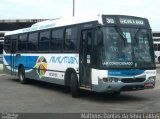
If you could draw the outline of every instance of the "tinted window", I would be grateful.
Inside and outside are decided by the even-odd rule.
[[[10,36],[6,36],[4,42],[4,48],[5,52],[9,53],[11,49],[11,40]]]
[[[27,34],[24,34],[19,36],[18,45],[18,51],[25,51],[27,48]]]
[[[64,47],[65,45],[65,50],[70,51],[77,50],[77,28],[75,27],[71,28],[67,28],[65,32],[65,44]]]
[[[158,51],[160,51],[160,44],[158,44]]]
[[[0,42],[0,54],[3,54],[3,42]]]
[[[29,35],[28,44],[27,45],[28,51],[36,51],[37,49],[38,37],[38,33],[32,33],[30,34]]]
[[[15,53],[17,48],[17,45],[18,35],[14,35],[10,37],[11,39],[11,48],[10,48],[12,53]]]
[[[39,50],[42,51],[49,51],[49,44],[50,32],[48,31],[44,31],[40,33],[39,46]]]
[[[58,30],[53,30],[52,33],[51,42],[50,47],[52,51],[57,51],[62,50],[63,38],[63,29],[56,29]]]
[[[157,48],[157,44],[154,44],[154,50],[157,51],[158,47]]]

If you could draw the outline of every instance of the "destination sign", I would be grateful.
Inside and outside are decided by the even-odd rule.
[[[145,25],[144,20],[138,19],[124,18],[119,18],[120,24],[127,25],[137,25],[144,26]]]

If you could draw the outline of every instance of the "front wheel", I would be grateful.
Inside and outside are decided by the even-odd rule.
[[[70,85],[72,97],[78,97],[80,93],[79,85],[78,81],[78,77],[77,77],[76,73],[71,73],[71,84]]]
[[[114,96],[118,96],[122,93],[119,91],[115,92],[114,92],[110,95]]]
[[[18,71],[19,79],[22,84],[26,84],[27,83],[27,79],[25,77],[25,72],[24,67],[21,66]]]

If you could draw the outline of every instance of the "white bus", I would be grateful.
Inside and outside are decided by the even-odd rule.
[[[79,90],[81,89],[99,92],[103,92],[116,94],[120,94],[121,91],[128,90],[139,90],[151,88],[154,88],[156,77],[156,70],[154,56],[154,50],[151,29],[147,19],[138,17],[117,15],[101,15],[91,18],[84,18],[86,17],[78,18],[63,18],[55,20],[38,23],[30,27],[5,33],[4,50],[4,58],[3,63],[5,72],[19,76],[19,79],[22,84],[27,83],[28,79],[32,79],[68,86],[70,87],[72,96],[76,98],[79,94]]]
[[[160,63],[160,41],[154,41],[154,47],[155,57],[155,61],[158,63]]]

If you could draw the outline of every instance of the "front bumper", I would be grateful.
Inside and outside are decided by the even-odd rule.
[[[114,92],[125,91],[140,90],[147,89],[151,89],[155,87],[155,82],[146,82],[148,81],[140,82],[129,83],[117,82],[103,82],[102,79],[99,79],[98,85],[92,85],[92,90],[98,92]]]

